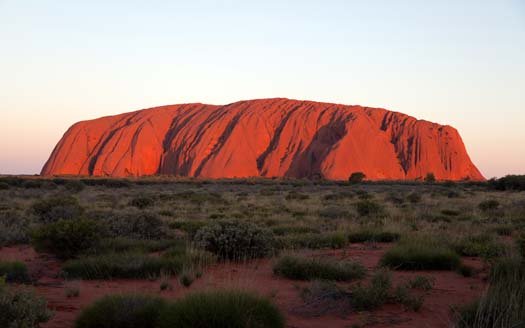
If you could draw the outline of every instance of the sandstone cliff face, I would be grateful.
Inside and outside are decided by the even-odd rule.
[[[76,175],[125,177],[163,174],[207,178],[248,177],[323,177],[329,179],[346,180],[354,172],[363,171],[369,179],[419,179],[432,171],[437,179],[458,180],[463,179],[480,180],[484,179],[469,157],[460,136],[454,128],[416,119],[403,114],[382,109],[283,99],[263,99],[238,102],[224,106],[188,104],[159,107],[76,123],[65,134],[55,148],[42,171],[42,175]]]

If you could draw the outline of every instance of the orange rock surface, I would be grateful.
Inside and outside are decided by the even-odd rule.
[[[280,177],[308,178],[319,177],[336,180],[346,180],[354,172],[364,172],[370,180],[395,179],[421,179],[431,172],[439,180],[485,179],[470,159],[457,129],[421,120],[399,113],[376,108],[284,99],[263,99],[238,102],[222,106],[198,104],[187,104],[158,107],[76,123],[64,135],[55,148],[42,170],[42,175],[72,175],[120,177],[154,175],[170,175],[209,178]]]

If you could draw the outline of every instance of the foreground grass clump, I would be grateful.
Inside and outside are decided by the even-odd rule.
[[[395,246],[386,252],[382,258],[379,264],[398,270],[455,270],[460,264],[460,257],[448,246],[444,243],[429,237],[412,237],[403,239]]]
[[[266,299],[252,293],[234,290],[232,291],[219,291],[203,292],[191,294],[169,305],[162,310],[159,320],[158,328],[170,328],[174,327],[181,328],[250,328],[258,327],[273,328],[279,328],[284,327],[284,318],[276,306]]]
[[[506,258],[495,263],[491,271],[489,288],[480,299],[466,306],[459,309],[457,327],[462,328],[515,327],[521,327],[525,321],[525,265],[520,259]]]
[[[357,202],[355,206],[357,211],[360,216],[379,216],[383,214],[384,214],[384,209],[382,205],[373,201],[369,200],[364,200]]]
[[[92,247],[96,246],[100,240],[102,229],[98,222],[90,219],[72,219],[70,220],[62,220],[41,226],[32,232],[32,241],[37,251],[44,251],[53,253],[59,257],[65,259],[72,258]]]
[[[171,239],[150,240],[142,239],[132,239],[124,237],[119,237],[115,238],[102,239],[99,244],[90,251],[95,254],[120,253],[124,252],[143,253],[156,252],[165,250],[180,245],[185,246],[185,242],[181,240]]]
[[[197,246],[215,254],[222,260],[242,260],[269,256],[273,253],[275,246],[275,239],[273,234],[270,230],[262,228],[254,224],[247,222],[222,221],[202,227],[195,235],[194,240]]]
[[[156,328],[160,311],[165,307],[165,301],[158,297],[142,295],[113,295],[104,297],[94,303],[83,311],[77,319],[75,323],[75,328]]]
[[[384,304],[388,299],[390,290],[392,286],[391,276],[389,272],[385,270],[381,270],[373,275],[369,285],[367,287],[360,284],[352,290],[351,299],[351,303],[354,308],[359,311],[370,310],[377,308]]]
[[[288,255],[280,258],[273,267],[274,274],[291,279],[300,280],[312,280],[316,279],[342,281],[348,281],[362,278],[365,276],[366,270],[360,263],[348,261],[336,261],[321,259],[310,258]]]
[[[0,277],[5,277],[6,282],[11,282],[22,283],[29,282],[30,278],[27,270],[27,266],[24,263],[16,261],[14,262],[0,261]]]
[[[64,275],[68,278],[97,279],[126,278],[140,278],[145,279],[158,277],[162,274],[176,274],[180,272],[183,266],[183,260],[180,258],[154,257],[143,254],[105,254],[107,255],[96,256],[83,258],[66,262],[62,268]]]
[[[40,324],[48,321],[52,314],[48,311],[45,299],[37,296],[30,290],[22,288],[13,288],[6,286],[4,281],[0,277],[0,327],[13,328],[23,327],[24,328],[37,328]]]

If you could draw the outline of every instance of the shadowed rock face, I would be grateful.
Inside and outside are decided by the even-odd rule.
[[[458,180],[463,179],[480,180],[484,179],[469,157],[459,134],[454,128],[416,119],[406,115],[381,109],[284,99],[265,99],[238,102],[222,106],[195,104],[164,106],[76,123],[64,135],[55,148],[42,171],[42,175],[72,175],[125,177],[163,174],[207,178],[248,177],[323,177],[329,179],[346,180],[354,172],[363,171],[369,179],[419,179],[432,171],[437,179]]]

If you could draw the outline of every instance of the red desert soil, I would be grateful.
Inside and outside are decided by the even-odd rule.
[[[104,295],[116,293],[138,292],[158,294],[168,299],[177,298],[191,291],[208,289],[218,287],[236,287],[254,290],[273,299],[287,316],[287,327],[301,328],[328,327],[350,327],[353,323],[364,327],[450,327],[452,323],[451,306],[466,304],[481,294],[486,286],[482,273],[470,278],[466,278],[454,272],[394,272],[394,285],[417,275],[433,276],[435,280],[434,287],[425,298],[423,308],[418,313],[407,310],[402,305],[387,305],[375,311],[358,313],[347,308],[322,313],[305,305],[300,296],[300,288],[308,285],[308,282],[300,282],[279,278],[272,274],[272,260],[260,260],[237,264],[218,264],[206,270],[203,276],[189,288],[182,287],[175,278],[170,280],[175,289],[168,291],[160,291],[160,281],[135,280],[87,281],[79,281],[80,297],[66,298],[65,281],[58,277],[60,262],[46,255],[38,254],[29,246],[0,248],[0,260],[20,260],[27,264],[31,275],[36,279],[35,290],[47,299],[49,308],[54,311],[54,316],[49,322],[43,325],[44,328],[71,328],[75,318],[83,308]],[[317,256],[328,256],[341,259],[348,258],[358,260],[369,269],[374,269],[385,250],[391,246],[382,244],[372,247],[368,245],[355,244],[343,250],[312,251],[308,253]],[[465,262],[481,271],[484,265],[478,260],[465,258]]]
[[[485,180],[469,157],[458,131],[452,127],[421,120],[399,113],[377,108],[293,100],[279,98],[243,101],[222,106],[198,104],[187,104],[158,107],[76,123],[64,134],[42,170],[42,175],[82,175],[124,177],[162,174],[206,178],[285,177],[320,177],[337,180],[346,180],[353,172],[364,172],[368,179],[419,179],[432,172],[439,180]]]

